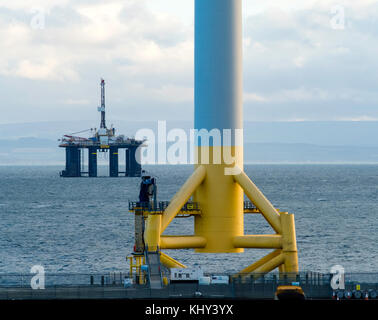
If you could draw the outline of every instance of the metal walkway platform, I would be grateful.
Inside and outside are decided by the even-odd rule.
[[[133,213],[137,213],[152,214],[163,214],[165,210],[168,206],[170,202],[168,201],[160,201],[156,204],[155,208],[153,204],[146,202],[142,202],[131,201],[129,204],[129,211]],[[179,213],[176,217],[178,218],[194,216],[195,215],[201,215],[201,209],[199,203],[195,202],[189,201],[182,207]],[[244,214],[261,214],[260,209],[256,208],[252,202],[248,201],[244,201]]]

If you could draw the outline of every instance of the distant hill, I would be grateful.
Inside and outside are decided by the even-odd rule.
[[[307,144],[291,144],[269,143],[245,143],[244,154],[245,163],[378,163],[378,147],[352,146],[322,146]],[[65,154],[63,149],[57,147],[57,143],[51,140],[37,139],[20,139],[15,141],[7,140],[0,140],[0,165],[64,165]],[[106,164],[107,159],[103,157],[99,159],[99,164]],[[120,163],[124,164],[124,155],[120,152]]]
[[[245,137],[245,142],[258,143],[297,143],[334,146],[343,145],[378,146],[378,122],[373,121],[349,122],[252,122],[246,121],[244,125]],[[23,137],[31,137],[43,139],[57,140],[64,134],[74,133],[87,129],[98,127],[99,123],[92,121],[73,121],[69,122],[50,122],[30,123],[8,124],[0,124],[0,139],[17,139]],[[157,129],[157,121],[114,121],[108,118],[108,125],[113,124],[119,134],[124,134],[132,137],[138,129],[145,128]],[[192,121],[171,121],[167,123],[168,129],[175,128],[182,128],[187,131],[194,126]]]
[[[244,157],[246,163],[378,163],[378,122],[246,122],[244,138],[245,144]],[[15,124],[0,125],[0,165],[45,165],[64,164],[64,149],[58,148],[58,140],[64,133],[72,133],[95,127],[92,123],[74,122],[66,122]],[[113,121],[118,133],[133,137],[137,130],[143,128],[149,128],[157,132],[157,122],[141,122]],[[179,121],[167,123],[168,130],[174,128],[182,128],[188,132],[192,125],[191,121]],[[122,153],[119,161],[123,161]]]
[[[321,146],[309,144],[290,144],[268,143],[246,143],[244,150],[244,158],[246,163],[378,163],[378,147],[352,146]]]

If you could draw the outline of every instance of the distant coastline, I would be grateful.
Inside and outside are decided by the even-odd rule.
[[[244,165],[247,166],[297,166],[295,165],[302,166],[323,166],[321,165],[328,166],[373,166],[377,165],[378,167],[378,162],[245,162]],[[63,168],[65,164],[63,163],[36,164],[0,164],[0,167],[48,167],[52,168],[54,167],[59,168]],[[192,164],[183,164],[185,165],[179,164],[175,165],[171,164],[157,164],[155,165],[145,165],[146,168],[155,166],[159,167],[170,166],[182,167],[187,166],[192,166]],[[109,167],[105,164],[100,164],[98,168],[106,168]]]
[[[378,122],[372,121],[329,121],[317,122],[313,121],[291,122],[253,122],[245,121],[244,126],[244,158],[246,164],[368,164],[378,164]],[[79,131],[86,128],[91,128],[94,124],[88,121],[84,122],[79,121],[45,122],[22,124],[0,124],[0,165],[49,165],[64,166],[65,153],[63,149],[58,148],[58,140],[64,133]],[[131,137],[141,128],[148,128],[153,131],[157,131],[157,121],[113,121],[119,133]],[[178,128],[189,130],[193,125],[192,121],[171,121],[167,123],[167,129]],[[120,153],[120,165],[124,164],[124,154]],[[100,165],[103,160],[99,157]]]

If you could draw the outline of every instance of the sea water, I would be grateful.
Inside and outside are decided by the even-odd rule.
[[[60,178],[59,173],[60,167],[16,167],[0,167],[0,273],[29,273],[32,265],[42,265],[48,273],[94,273],[116,271],[127,272],[128,266],[125,257],[132,252],[134,241],[134,215],[128,212],[128,202],[137,200],[140,178]],[[329,272],[332,265],[342,265],[346,272],[378,272],[378,166],[372,165],[246,165],[244,170],[276,208],[295,214],[296,230],[300,271]],[[190,267],[197,263],[207,271],[222,273],[239,271],[270,251],[260,249],[248,249],[242,254],[202,254],[189,250],[166,251],[170,255]],[[192,166],[147,166],[146,170],[157,178],[159,200],[169,200],[191,174],[193,170]],[[245,218],[245,234],[269,234],[274,232],[261,216],[248,214]],[[193,234],[193,218],[177,219],[168,227],[166,234]],[[101,175],[106,175],[106,167],[99,170]]]

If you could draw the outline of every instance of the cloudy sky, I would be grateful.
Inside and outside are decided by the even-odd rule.
[[[0,2],[0,124],[10,123],[69,120],[98,120],[96,109],[99,103],[99,84],[101,76],[107,80],[107,105],[110,117],[120,120],[191,120],[193,112],[193,42],[194,0],[33,0],[15,0]],[[244,0],[244,107],[246,120],[263,121],[283,121],[348,120],[361,121],[378,120],[378,0],[342,0],[334,1],[292,0],[270,1]]]

